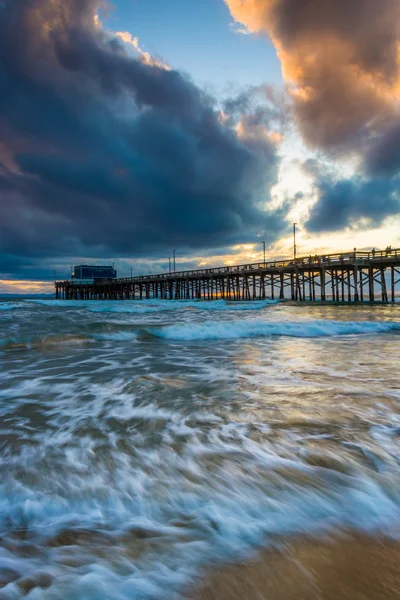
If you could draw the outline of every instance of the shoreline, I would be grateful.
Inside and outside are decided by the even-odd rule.
[[[222,565],[214,570],[206,571],[199,581],[198,586],[189,588],[184,598],[191,600],[400,600],[400,542],[379,534],[375,536],[356,533],[342,533],[318,538],[297,538],[281,544],[279,548],[261,550],[258,555],[246,561]]]

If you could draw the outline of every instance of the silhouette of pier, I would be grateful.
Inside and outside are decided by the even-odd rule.
[[[395,302],[395,289],[400,280],[400,248],[366,252],[359,251],[299,257],[295,259],[260,262],[240,265],[171,272],[97,281],[93,283],[80,283],[76,281],[55,281],[56,299],[79,300],[125,299],[136,300],[140,299],[207,300],[224,299],[230,301],[245,301],[269,299],[289,300],[301,302],[308,301],[361,302]]]

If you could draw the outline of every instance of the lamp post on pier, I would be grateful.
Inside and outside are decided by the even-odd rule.
[[[293,256],[295,261],[296,259],[297,250],[296,243],[296,227],[297,223],[295,221],[293,224]]]
[[[170,257],[168,258],[169,264],[169,273],[171,273],[171,258]]]
[[[265,265],[266,259],[266,248],[265,241],[262,241],[263,247],[263,261]]]
[[[174,248],[173,253],[173,263],[174,275],[176,271],[176,251]]]

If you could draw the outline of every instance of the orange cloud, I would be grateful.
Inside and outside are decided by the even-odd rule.
[[[225,0],[235,21],[244,25],[249,31],[266,33],[275,45],[282,67],[283,76],[289,87],[299,128],[304,138],[311,146],[331,149],[340,147],[354,149],[367,137],[371,137],[396,115],[400,86],[399,62],[400,32],[398,25],[400,18],[400,1],[394,0]]]
[[[138,55],[140,60],[145,64],[151,66],[155,66],[166,70],[170,70],[170,68],[167,64],[160,61],[154,58],[147,52],[143,50],[140,46],[138,37],[133,37],[131,33],[126,31],[124,32],[116,32],[115,35],[121,39],[127,44],[131,45],[136,51]]]

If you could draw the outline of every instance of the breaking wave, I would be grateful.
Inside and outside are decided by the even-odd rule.
[[[114,306],[88,306],[87,309],[89,312],[96,313],[105,313],[128,314],[144,314],[158,312],[162,310],[167,310],[167,308],[158,307],[152,306],[144,306],[122,305],[121,304]]]
[[[94,302],[90,300],[71,300],[41,299],[28,299],[24,302],[29,303],[36,304],[44,306],[53,307],[70,307],[72,308],[85,307]]]
[[[23,307],[23,303],[15,303],[1,302],[0,305],[0,311],[5,311],[12,310]]]
[[[119,331],[107,333],[91,334],[93,338],[100,341],[131,341],[137,337],[135,333],[131,331],[122,330]]]
[[[281,322],[255,320],[251,321],[243,321],[227,322],[209,321],[197,324],[185,324],[173,325],[161,328],[149,329],[148,332],[161,338],[175,340],[204,340],[233,339],[253,337],[283,336],[292,337],[317,337],[382,333],[400,330],[400,322],[387,321],[383,322],[374,321],[370,322],[364,321],[317,321]]]
[[[259,310],[271,305],[277,304],[279,300],[269,300],[251,301],[237,302],[231,301],[219,300],[210,302],[205,301],[198,303],[195,307],[202,310],[231,310],[246,311]]]
[[[252,310],[260,310],[272,304],[276,304],[277,301],[269,300],[245,302],[228,302],[224,300],[206,301],[161,300],[145,300],[141,301],[117,301],[112,303],[102,304],[97,304],[93,306],[86,306],[90,312],[102,313],[106,312],[115,313],[148,313],[181,309],[192,309],[206,311],[212,311],[237,310],[241,311]]]
[[[64,307],[77,308],[82,307],[93,313],[142,314],[181,309],[194,309],[208,311],[245,311],[260,310],[271,305],[277,304],[279,300],[269,300],[238,302],[222,300],[207,301],[205,300],[163,300],[159,299],[141,300],[104,300],[100,301],[86,300],[48,300],[36,299],[30,301],[40,305],[52,307]]]

